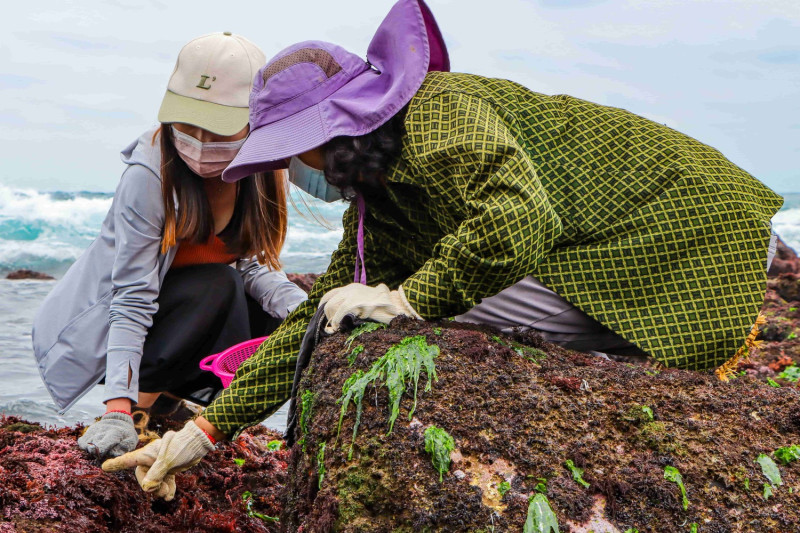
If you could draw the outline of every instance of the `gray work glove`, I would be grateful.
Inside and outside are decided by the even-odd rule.
[[[123,413],[114,412],[106,414],[98,421],[91,425],[77,441],[80,448],[101,459],[109,457],[116,457],[135,449],[138,442],[138,436],[131,416]]]

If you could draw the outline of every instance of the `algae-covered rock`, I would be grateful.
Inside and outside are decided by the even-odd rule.
[[[26,423],[14,417],[0,417],[0,532],[128,532],[132,533],[217,532],[275,532],[280,528],[276,520],[281,511],[280,497],[286,477],[287,451],[269,444],[279,436],[260,426],[245,433],[236,442],[219,445],[200,465],[178,476],[176,498],[168,503],[141,491],[132,472],[106,473],[101,470],[98,462],[77,447],[76,440],[83,428],[44,429],[37,424]]]
[[[289,466],[288,497],[281,524],[288,531],[448,531],[537,531],[545,525],[544,501],[556,515],[561,531],[688,531],[762,531],[791,531],[800,521],[800,461],[778,465],[783,485],[773,485],[757,459],[782,447],[800,444],[800,389],[774,386],[746,374],[724,384],[714,374],[636,366],[562,349],[531,335],[505,336],[491,330],[449,322],[425,323],[399,317],[388,328],[365,333],[348,343],[346,334],[336,334],[319,344],[301,382],[301,392],[309,392],[304,425],[295,436],[303,442],[293,447]],[[398,389],[396,372],[387,370],[365,388],[357,406],[351,396],[343,412],[343,390],[376,369],[378,362],[411,338],[424,339],[417,352],[435,353],[433,369],[422,366],[417,382],[407,376],[394,425],[391,405]],[[435,427],[454,439],[448,468],[431,458],[428,428]]]
[[[300,385],[302,411],[293,449],[278,448],[277,435],[257,426],[235,442],[224,444],[193,469],[178,475],[176,500],[166,503],[141,492],[131,472],[108,474],[75,445],[82,428],[44,429],[12,417],[0,418],[0,533],[37,531],[160,532],[202,531],[377,532],[538,532],[681,532],[796,531],[800,518],[800,304],[792,300],[800,264],[790,249],[780,248],[781,269],[767,282],[765,341],[729,383],[720,382],[714,375],[625,364],[561,349],[534,336],[505,336],[489,329],[449,322],[425,323],[399,318],[387,328],[362,327],[363,334],[344,333],[331,336],[318,347]],[[308,286],[313,275],[292,278]]]
[[[775,383],[785,386],[796,386],[800,377],[800,261],[794,251],[779,241],[778,253],[774,259],[768,282],[762,313],[767,320],[762,329],[762,346],[754,352],[750,359],[739,364],[739,368],[754,376],[773,379]],[[779,268],[776,268],[776,261],[780,261]]]

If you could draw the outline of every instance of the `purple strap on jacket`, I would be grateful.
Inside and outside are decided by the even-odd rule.
[[[358,216],[359,218],[357,236],[357,253],[355,263],[354,282],[366,285],[367,283],[367,279],[364,258],[364,220],[366,207],[364,199],[362,195],[358,194],[357,198]]]

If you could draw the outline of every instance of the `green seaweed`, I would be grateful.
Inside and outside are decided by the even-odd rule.
[[[40,426],[34,424],[30,424],[23,422],[16,422],[5,426],[5,430],[11,432],[31,433],[40,430]]]
[[[639,530],[636,528],[629,528],[623,533],[639,533]]]
[[[748,492],[750,491],[749,483],[749,479],[747,476],[747,472],[744,467],[740,466],[735,469],[732,475],[735,480],[743,485],[744,489]]]
[[[513,348],[516,353],[521,356],[532,362],[537,362],[541,359],[545,359],[547,355],[544,351],[531,347],[522,345],[518,345]]]
[[[680,456],[685,456],[688,452],[686,446],[680,442],[676,442],[674,436],[668,429],[666,423],[659,421],[645,422],[641,427],[638,436],[646,446],[662,454],[670,454]],[[640,421],[646,420],[647,414],[643,411],[639,410],[640,416]]]
[[[682,506],[684,510],[687,510],[689,505],[689,499],[688,501],[686,490],[683,481],[682,476],[678,469],[672,466],[666,466],[664,473],[664,478],[669,481],[676,483],[680,489],[682,497]]]
[[[539,482],[534,486],[534,490],[537,492],[544,494],[547,492],[547,478],[536,478]]]
[[[241,458],[233,458],[233,461],[236,465],[241,467],[242,466],[245,464],[246,460]]]
[[[788,381],[794,382],[798,382],[800,379],[800,368],[796,365],[792,365],[785,368],[778,376],[780,379],[784,379]]]
[[[348,350],[349,349],[353,341],[361,335],[367,333],[375,331],[379,329],[384,329],[388,326],[386,324],[375,322],[366,322],[353,330],[348,337],[345,342]]]
[[[690,533],[698,533],[699,529],[699,527],[697,523],[692,523],[690,526]]]
[[[491,340],[503,346],[511,348],[514,351],[519,355],[531,361],[536,362],[547,357],[547,354],[543,351],[539,349],[524,345],[520,343],[513,341],[508,342],[496,335],[492,335]]]
[[[318,482],[318,489],[321,489],[325,473],[324,460],[324,456],[326,445],[324,441],[320,446],[316,458],[317,462]]]
[[[348,460],[352,458],[352,444],[355,440],[363,409],[363,397],[366,391],[367,385],[377,378],[366,375],[362,370],[358,369],[345,381],[342,388],[343,394],[339,401],[342,405],[340,416],[337,428],[337,442],[339,436],[343,419],[351,400],[356,406],[356,416],[354,424],[353,435],[349,453]]]
[[[267,443],[267,449],[268,451],[273,452],[280,450],[281,446],[283,445],[283,441],[277,440],[272,440]]]
[[[242,499],[243,503],[245,503],[248,516],[258,518],[264,521],[276,522],[280,521],[278,517],[273,517],[262,514],[255,511],[252,508],[254,501],[252,497],[252,493],[249,491],[245,491],[242,495]]]
[[[434,334],[438,336],[441,336],[443,332],[443,329],[440,327],[434,327],[433,330]]]
[[[362,401],[367,387],[377,381],[383,381],[389,392],[389,401],[391,405],[388,434],[392,433],[393,425],[399,413],[399,404],[409,382],[413,381],[414,387],[413,404],[409,412],[409,421],[412,417],[417,403],[418,383],[423,367],[428,378],[424,391],[430,391],[432,380],[437,380],[434,360],[439,354],[439,348],[434,345],[428,345],[424,336],[405,337],[398,344],[393,346],[380,358],[373,363],[367,373],[357,369],[345,382],[342,389],[342,396],[338,401],[342,404],[337,431],[338,437],[344,417],[351,402],[356,405],[356,419],[354,424],[352,441],[348,458],[352,458],[352,446],[355,440],[360,422],[362,410]]]
[[[591,485],[583,479],[582,476],[584,470],[575,466],[572,460],[568,459],[565,463],[565,466],[571,471],[573,480],[580,484],[585,488],[587,488]]]
[[[301,411],[299,425],[303,433],[303,436],[300,442],[305,452],[305,435],[308,434],[308,424],[310,420],[313,407],[314,397],[314,392],[307,390],[303,392],[301,399]]]
[[[779,469],[774,461],[768,455],[760,454],[756,460],[760,465],[762,469],[762,472],[772,485],[776,487],[782,485],[782,481]]]
[[[349,366],[352,366],[355,362],[356,357],[363,352],[365,348],[364,347],[363,345],[359,345],[353,349],[350,353],[347,358]]]
[[[557,518],[551,507],[547,498],[542,494],[537,494],[530,499],[526,522],[523,529],[523,533],[560,533]]]
[[[768,500],[773,494],[772,486],[768,483],[764,483],[763,486],[763,499]]]
[[[781,387],[781,385],[772,379],[768,377],[767,376],[767,381],[768,385],[772,387],[779,388]]]
[[[786,447],[781,447],[775,450],[774,455],[780,462],[784,464],[788,464],[795,460],[800,459],[800,446],[796,445],[791,445]]]
[[[627,421],[635,423],[635,424],[644,426],[651,422],[654,422],[654,412],[650,406],[635,404],[626,411],[622,418]],[[655,424],[661,424],[660,422]]]
[[[500,494],[501,498],[504,497],[507,492],[511,489],[511,484],[507,481],[502,481],[498,486],[498,493]]]
[[[444,430],[431,424],[424,432],[425,446],[425,451],[431,455],[433,465],[440,475],[440,483],[443,479],[443,473],[448,471],[451,463],[450,454],[454,449],[454,438]]]

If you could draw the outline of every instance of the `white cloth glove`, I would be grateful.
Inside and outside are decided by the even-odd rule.
[[[349,314],[365,320],[371,320],[388,324],[393,318],[399,315],[406,315],[416,319],[422,319],[409,303],[404,295],[402,286],[393,292],[385,284],[381,284],[376,287],[371,287],[358,283],[352,283],[346,286],[330,290],[321,298],[320,306],[325,305],[325,314],[328,321],[326,332],[331,333],[338,329],[343,318]]]
[[[98,421],[91,425],[77,441],[79,447],[84,450],[100,458],[116,457],[135,449],[139,439],[131,416],[123,413],[113,412],[106,414]]]
[[[169,431],[160,439],[154,441],[144,447],[114,459],[107,460],[102,466],[103,470],[111,472],[136,467],[136,477],[142,489],[168,501],[174,498],[175,490],[175,474],[186,470],[197,464],[214,446],[204,432],[193,421],[189,421],[179,432]]]

